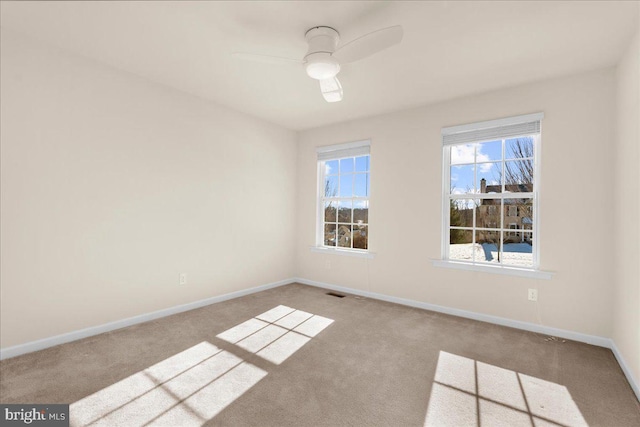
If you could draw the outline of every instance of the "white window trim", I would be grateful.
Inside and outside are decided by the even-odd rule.
[[[323,246],[310,246],[310,251],[312,252],[325,254],[336,255],[348,256],[352,257],[373,259],[376,254],[367,250],[344,248],[334,248]]]
[[[452,144],[443,144],[442,169],[442,199],[441,260],[431,260],[434,266],[464,270],[484,272],[540,279],[550,280],[554,273],[540,270],[540,222],[537,218],[532,235],[535,243],[534,252],[535,262],[533,268],[520,267],[501,264],[497,265],[453,260],[449,260],[449,234],[450,228],[449,195],[450,189],[446,187],[450,184],[450,153]],[[535,121],[542,121],[544,113],[529,114],[442,128],[441,134],[443,138],[447,135],[495,127],[513,125]],[[533,193],[518,193],[519,198],[529,194],[533,201],[533,210],[539,219],[539,212],[540,174],[541,145],[540,140],[542,131],[540,122],[540,131],[534,141],[534,165],[535,187]],[[479,194],[461,195],[461,198],[495,198],[495,194],[488,194],[484,196]],[[503,196],[509,193],[502,193],[501,198],[509,198]]]
[[[366,148],[370,152],[371,140],[362,140],[353,142],[316,147],[316,152],[318,157],[316,161],[317,165],[316,222],[316,237],[315,246],[310,247],[311,252],[327,254],[348,256],[373,259],[376,254],[367,249],[360,249],[337,247],[333,248],[324,245],[324,225],[323,221],[324,215],[324,207],[322,202],[324,190],[324,173],[321,166],[322,163],[328,160],[327,154],[334,152],[341,152],[345,155],[335,157],[331,156],[332,160],[349,157],[358,157],[360,150]],[[367,245],[370,249],[369,231],[370,231],[371,218],[369,217],[367,224]],[[370,208],[371,190],[369,187],[368,205]],[[371,175],[371,161],[369,161],[369,178]],[[318,158],[324,157],[326,158],[322,160]]]
[[[486,121],[472,123],[461,125],[446,127],[442,128],[441,133],[443,137],[467,132],[482,131],[482,130],[509,126],[534,122],[537,121],[541,122],[544,117],[544,113],[534,113],[525,115],[515,116],[505,118]],[[480,140],[476,140],[473,142],[481,142],[485,140],[481,139]],[[496,138],[491,138],[488,141]]]
[[[481,272],[505,275],[522,277],[536,279],[549,280],[553,277],[554,273],[540,270],[502,265],[493,265],[473,264],[468,262],[448,260],[432,259],[431,261],[433,266],[460,270]]]

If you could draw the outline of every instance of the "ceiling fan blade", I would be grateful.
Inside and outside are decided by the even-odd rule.
[[[337,77],[333,77],[333,78],[321,80],[319,81],[322,94],[325,100],[330,103],[334,102],[338,102],[342,100],[343,96],[343,92],[342,87]]]
[[[237,52],[232,53],[232,57],[236,59],[258,62],[266,63],[279,64],[303,64],[304,61],[296,59],[280,57],[267,55],[247,53]]]
[[[387,48],[399,43],[403,37],[403,26],[397,25],[372,32],[362,36],[340,47],[334,52],[333,57],[341,63],[347,63],[356,61],[372,55]]]

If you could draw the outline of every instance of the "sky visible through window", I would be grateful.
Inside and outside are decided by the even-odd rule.
[[[481,179],[485,178],[487,186],[499,185],[502,172],[502,140],[453,146],[451,150],[451,160],[450,181],[452,194],[481,193]],[[515,146],[517,140],[533,147],[533,137],[522,137],[505,140],[505,162],[514,167],[521,157],[516,153]],[[474,155],[477,166],[477,176],[474,176]]]
[[[448,259],[487,263],[495,263],[531,267],[535,265],[533,254],[535,219],[533,191],[534,179],[534,157],[535,135],[522,137],[454,145],[450,146],[450,176],[448,200],[449,210],[449,238]]]
[[[368,197],[369,181],[369,164],[369,155],[353,158],[353,157],[337,160],[325,161],[326,192],[325,197]],[[342,176],[337,176],[339,172]]]
[[[323,234],[322,245],[332,247],[364,250],[368,249],[368,213],[370,177],[369,171],[370,161],[370,155],[359,156],[328,160],[323,163],[324,169],[323,196],[321,202],[324,209],[322,220]]]

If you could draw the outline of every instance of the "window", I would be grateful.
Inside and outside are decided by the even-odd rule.
[[[485,122],[442,129],[444,165],[443,217],[443,261],[461,263],[475,266],[493,266],[535,270],[538,268],[538,224],[537,209],[538,157],[540,142],[541,113]]]
[[[318,148],[318,165],[319,175],[317,235],[316,245],[323,248],[359,252],[366,252],[369,248],[369,203],[370,181],[370,141],[352,143],[322,147]]]

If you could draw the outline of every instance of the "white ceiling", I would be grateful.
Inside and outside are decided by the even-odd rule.
[[[1,26],[158,82],[289,128],[299,130],[402,109],[537,80],[615,65],[638,25],[638,2],[553,2],[549,1],[527,2],[360,2],[352,1],[176,2],[160,1],[122,2],[11,2],[1,1]],[[322,99],[317,82],[306,76],[302,66],[255,63],[231,58],[231,52],[248,52],[297,58],[302,58],[306,50],[305,31],[312,26],[325,25],[338,29],[344,42],[371,31],[396,24],[404,26],[405,35],[401,44],[356,63],[345,65],[339,75],[345,93],[343,102],[328,104]]]

